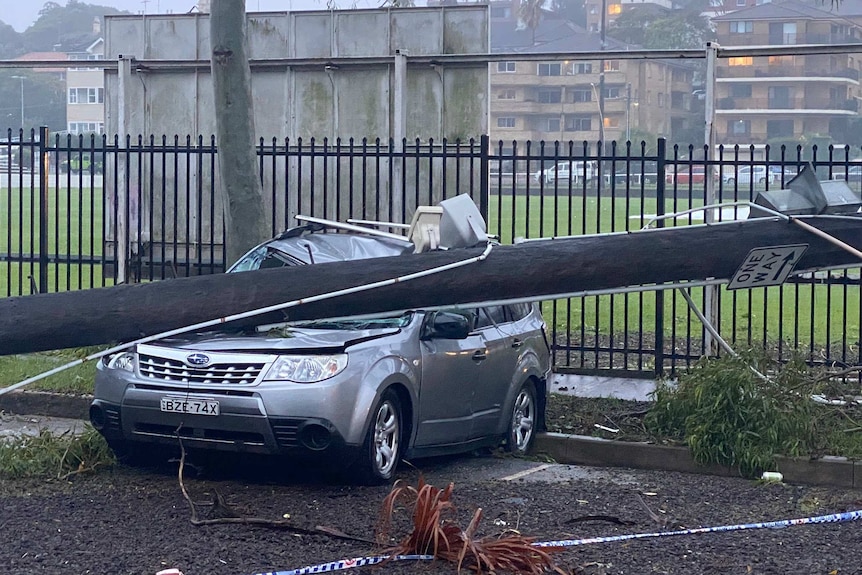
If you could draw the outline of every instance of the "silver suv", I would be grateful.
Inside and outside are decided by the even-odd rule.
[[[409,311],[371,319],[320,320],[272,325],[239,332],[210,332],[162,340],[104,358],[98,366],[90,418],[118,455],[151,450],[153,443],[177,446],[177,433],[189,448],[261,453],[320,456],[349,471],[349,480],[366,483],[391,481],[400,459],[460,452],[503,443],[515,454],[526,453],[543,420],[550,355],[543,320],[535,304],[519,303],[472,308]],[[312,224],[291,230],[249,252],[230,271],[234,272],[283,265],[298,265],[367,257],[392,256],[412,250],[406,241]]]

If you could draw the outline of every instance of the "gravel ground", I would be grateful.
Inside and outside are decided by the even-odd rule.
[[[190,575],[248,575],[373,554],[380,550],[369,543],[339,540],[325,535],[300,535],[283,529],[241,524],[193,526],[189,506],[180,489],[174,463],[158,469],[117,468],[99,473],[74,476],[71,481],[1,481],[0,564],[9,574],[153,574],[173,566]],[[743,479],[617,469],[602,470],[553,465],[515,479],[502,478],[543,465],[540,461],[516,460],[494,454],[416,461],[422,470],[403,465],[399,477],[415,485],[421,473],[429,483],[441,487],[453,481],[458,524],[465,526],[477,507],[484,511],[479,535],[493,535],[510,528],[542,540],[580,538],[806,517],[862,508],[862,492],[753,482]],[[557,564],[567,572],[589,574],[750,574],[862,574],[862,530],[858,523],[841,523],[628,541],[572,547],[557,556]],[[294,526],[326,526],[366,538],[372,537],[387,487],[358,487],[335,484],[314,470],[263,465],[258,460],[223,458],[213,467],[196,471],[188,466],[184,483],[193,500],[210,502],[216,490],[240,514],[274,520],[289,518]],[[397,575],[418,573],[431,575],[456,573],[453,565],[440,562],[398,563],[352,571]],[[399,512],[397,539],[405,536],[408,512]],[[212,507],[201,506],[201,517],[210,516]]]

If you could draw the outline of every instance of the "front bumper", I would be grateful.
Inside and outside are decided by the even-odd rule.
[[[354,446],[348,446],[334,425],[327,420],[318,418],[284,418],[223,413],[218,416],[210,416],[160,412],[159,407],[128,406],[97,399],[92,402],[90,409],[90,420],[94,427],[110,442],[156,443],[166,445],[178,445],[178,439],[182,439],[183,445],[188,448],[264,454],[321,455],[345,454],[355,451]]]

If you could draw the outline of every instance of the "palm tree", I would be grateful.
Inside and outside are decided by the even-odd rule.
[[[536,30],[541,20],[542,14],[542,10],[545,0],[521,0],[518,12],[519,24],[530,28],[532,32],[532,44],[535,44],[535,36]]]

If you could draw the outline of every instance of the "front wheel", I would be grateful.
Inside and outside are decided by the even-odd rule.
[[[403,449],[403,419],[400,399],[395,392],[390,389],[383,394],[372,412],[372,417],[362,449],[362,454],[356,464],[356,472],[355,479],[364,484],[379,484],[391,482],[394,478],[396,469]]]
[[[532,381],[527,381],[521,387],[515,398],[512,409],[509,422],[506,446],[506,450],[516,455],[524,455],[529,451],[535,436],[537,421],[537,396],[535,386]]]

